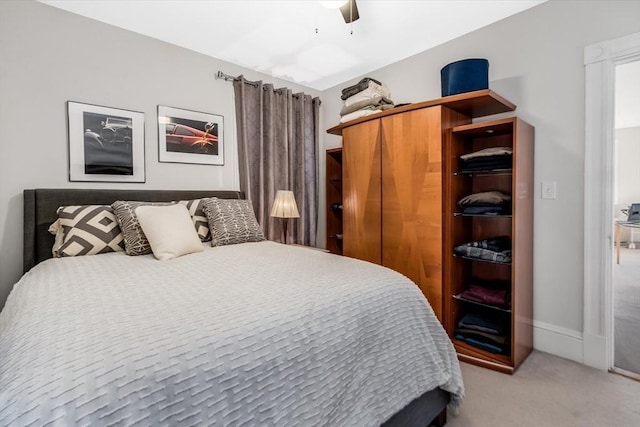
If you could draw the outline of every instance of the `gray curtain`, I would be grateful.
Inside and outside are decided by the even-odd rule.
[[[282,220],[269,216],[277,190],[290,190],[294,192],[300,215],[299,219],[289,219],[287,241],[312,246],[316,245],[318,205],[318,175],[317,171],[318,153],[320,99],[303,93],[293,94],[289,88],[274,89],[273,85],[247,81],[242,75],[234,80],[240,180],[240,189],[252,201],[258,222],[262,227],[267,239],[282,242]]]

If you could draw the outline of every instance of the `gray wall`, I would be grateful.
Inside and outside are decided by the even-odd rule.
[[[412,57],[367,74],[387,84],[396,103],[415,102],[440,97],[440,69],[445,65],[459,59],[474,57],[488,58],[490,65],[490,88],[519,106],[514,113],[534,126],[536,131],[535,168],[534,316],[537,328],[573,337],[580,336],[583,326],[583,220],[581,212],[583,205],[585,85],[583,59],[583,48],[588,45],[640,31],[640,1],[550,1]],[[324,128],[337,124],[341,106],[340,89],[356,82],[358,78],[323,92]],[[540,199],[540,182],[544,180],[557,181],[557,200]],[[325,149],[342,145],[339,137],[328,135],[324,139]],[[557,352],[543,345],[547,351]]]
[[[20,1],[12,2],[0,1],[0,309],[13,285],[22,274],[22,191],[27,188],[60,187],[87,188],[208,189],[239,189],[236,144],[236,129],[232,83],[214,79],[215,73],[220,70],[232,75],[244,74],[250,80],[263,80],[318,96],[320,92],[279,80],[175,46],[63,11],[40,3]],[[68,182],[66,112],[67,100],[145,112],[146,184],[81,183]],[[216,166],[158,163],[157,104],[223,115],[225,128],[225,166]]]

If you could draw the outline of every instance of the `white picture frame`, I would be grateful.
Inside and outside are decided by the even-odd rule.
[[[68,137],[69,181],[76,182],[122,182],[145,183],[145,154],[144,113],[71,101],[67,101]]]
[[[159,162],[200,164],[224,166],[224,116],[214,114],[158,105],[158,142]]]

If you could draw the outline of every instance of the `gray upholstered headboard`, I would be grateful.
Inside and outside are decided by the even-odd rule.
[[[90,189],[30,189],[24,191],[24,254],[23,261],[24,273],[40,262],[52,257],[51,252],[55,237],[48,232],[48,228],[57,218],[56,212],[59,206],[74,205],[109,205],[117,200],[154,201],[168,201],[187,200],[208,197],[243,199],[245,194],[237,191],[173,190],[118,190],[102,189],[98,190]]]

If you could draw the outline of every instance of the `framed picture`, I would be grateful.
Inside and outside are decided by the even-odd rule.
[[[223,139],[224,131],[223,116],[158,105],[159,162],[164,162],[220,165],[224,165],[224,148]]]
[[[131,182],[138,183],[145,182],[144,135],[144,113],[67,101],[68,123],[69,157],[69,181],[77,181]]]

